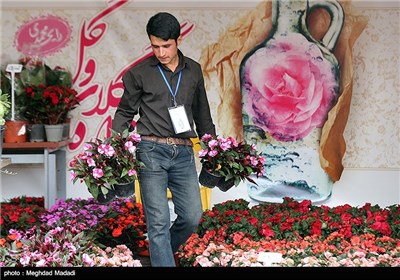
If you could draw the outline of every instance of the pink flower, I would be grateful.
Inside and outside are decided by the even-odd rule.
[[[201,141],[204,142],[208,142],[208,140],[213,138],[213,135],[209,134],[205,134],[201,137]]]
[[[271,41],[267,48],[261,48],[248,60],[244,70],[244,87],[249,95],[244,95],[245,110],[256,125],[268,132],[274,138],[281,141],[292,141],[305,138],[315,127],[322,127],[326,120],[328,111],[334,106],[337,97],[336,92],[338,86],[331,65],[323,56],[320,49],[315,45],[307,41],[301,34],[291,34]]]
[[[139,134],[135,133],[134,133],[130,135],[131,140],[137,143],[141,141],[141,136]]]
[[[215,140],[210,140],[208,144],[208,146],[212,149],[213,149],[218,146],[219,142],[218,144],[218,140],[213,139]]]
[[[38,263],[37,261],[35,266],[38,267],[46,267],[46,260],[45,259],[41,259],[43,260],[39,260]]]
[[[97,179],[98,178],[99,178],[103,177],[104,173],[102,169],[98,168],[94,168],[92,172],[93,177]]]
[[[100,146],[99,144],[98,150],[99,154],[104,154],[109,157],[111,157],[115,154],[115,150],[114,149],[111,145],[105,144],[101,144]]]
[[[85,264],[91,267],[93,267],[95,264],[94,260],[87,254],[85,252],[82,256],[82,259],[84,263]]]
[[[231,148],[231,143],[228,141],[224,141],[226,142],[222,142],[220,146],[223,151],[225,151]]]
[[[209,151],[208,155],[211,157],[216,157],[214,156],[218,155],[218,151],[216,150],[212,150],[210,151]]]
[[[76,177],[76,172],[72,170],[70,170],[70,180],[73,181]]]
[[[87,158],[87,163],[89,167],[91,167],[96,166],[95,161],[91,158]]]
[[[258,159],[256,157],[252,156],[250,157],[251,165],[253,166],[257,166],[258,162]]]
[[[91,144],[87,143],[85,143],[83,147],[83,150],[86,151],[94,148],[93,147]]]
[[[207,155],[208,151],[208,149],[203,149],[199,151],[199,157],[203,157]]]
[[[135,146],[132,141],[129,141],[124,144],[125,149],[129,151],[132,155],[136,150],[136,146]]]
[[[137,171],[133,169],[130,169],[128,172],[128,176],[133,176],[137,174]]]

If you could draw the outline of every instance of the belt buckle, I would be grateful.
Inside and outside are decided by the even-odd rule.
[[[170,145],[174,145],[175,143],[173,141],[172,137],[167,137],[166,140],[167,144]]]

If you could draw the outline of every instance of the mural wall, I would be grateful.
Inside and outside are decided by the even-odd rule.
[[[121,75],[132,65],[149,55],[150,49],[145,29],[148,18],[156,12],[162,10],[174,13],[181,22],[184,39],[180,49],[186,54],[201,62],[208,80],[207,85],[211,108],[220,134],[242,137],[238,123],[237,108],[241,98],[230,92],[238,88],[239,64],[245,50],[253,47],[264,38],[271,28],[269,3],[258,2],[250,3],[245,7],[221,5],[217,8],[205,5],[183,6],[174,8],[145,6],[142,1],[140,7],[135,6],[133,1],[95,1],[93,5],[74,2],[52,8],[32,7],[29,11],[15,4],[2,7],[2,41],[1,66],[5,67],[9,63],[16,63],[23,53],[24,48],[16,39],[16,34],[35,19],[56,17],[67,24],[63,34],[68,33],[71,39],[64,42],[53,32],[53,43],[58,40],[58,45],[50,51],[40,53],[47,64],[54,66],[58,65],[68,69],[73,73],[75,87],[83,100],[80,106],[72,111],[72,142],[68,148],[67,162],[80,151],[84,142],[92,138],[105,136],[122,92]],[[399,9],[355,8],[346,0],[345,12],[352,15],[352,24],[361,23],[358,27],[346,25],[345,31],[353,35],[346,41],[354,52],[346,53],[348,60],[344,66],[351,72],[353,78],[349,86],[353,88],[352,97],[348,101],[352,105],[343,117],[348,120],[344,131],[345,149],[341,150],[344,168],[375,168],[396,170],[400,169],[400,127],[398,117],[400,112],[399,99],[400,85],[398,80],[399,68],[399,50],[396,46],[399,40]],[[67,192],[68,197],[90,197],[85,186],[72,185],[69,181]],[[245,36],[247,40],[240,42],[231,38],[232,33]],[[250,22],[257,32],[250,32],[247,27]],[[244,46],[240,53],[236,51],[239,46]],[[10,183],[3,175],[2,182]],[[234,74],[230,69],[238,69]]]

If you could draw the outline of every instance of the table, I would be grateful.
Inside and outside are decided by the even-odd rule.
[[[40,163],[44,165],[44,197],[45,207],[48,208],[55,204],[57,198],[66,199],[66,153],[65,148],[68,144],[69,140],[56,142],[33,142],[11,143],[3,143],[2,160],[11,160],[11,164],[31,164]]]

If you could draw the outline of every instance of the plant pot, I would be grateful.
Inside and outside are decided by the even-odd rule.
[[[235,182],[233,178],[230,179],[226,181],[224,178],[221,178],[217,185],[217,186],[221,191],[225,192],[227,191],[235,185]]]
[[[0,125],[0,159],[2,154],[2,149],[4,138],[4,131],[5,127],[4,125]]]
[[[210,188],[214,188],[222,178],[220,175],[213,174],[208,171],[207,170],[207,169],[203,167],[199,175],[199,183],[203,186]]]
[[[71,122],[71,118],[67,118],[65,123],[63,123],[63,129],[62,140],[64,141],[69,139],[70,137],[70,130]]]
[[[100,189],[96,199],[99,203],[104,204],[106,204],[112,201],[116,196],[115,190],[109,189],[107,194],[105,196]]]
[[[32,142],[44,142],[45,140],[45,133],[44,124],[30,124],[28,125],[29,137],[29,141]]]
[[[5,122],[4,139],[4,143],[19,143],[26,142],[27,140],[27,126],[29,122],[28,121],[18,120],[9,120]]]
[[[135,181],[131,181],[133,182],[117,184],[113,185],[114,190],[117,197],[122,198],[126,198],[132,196],[135,192]]]
[[[45,129],[47,141],[52,142],[58,142],[62,141],[63,130],[64,128],[63,124],[61,124],[49,125],[45,124]]]

